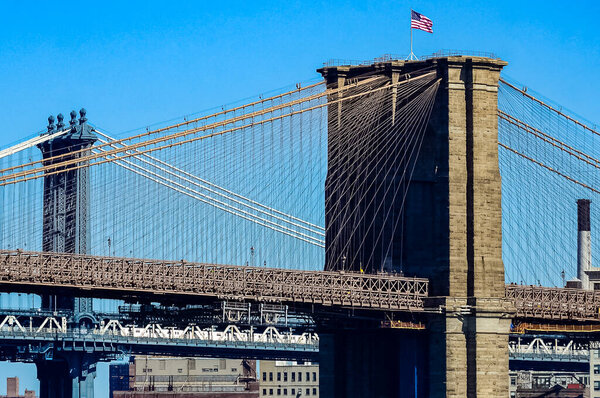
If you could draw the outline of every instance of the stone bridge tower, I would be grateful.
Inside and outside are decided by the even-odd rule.
[[[333,397],[383,396],[394,397],[508,397],[508,335],[512,310],[505,299],[505,284],[501,245],[501,190],[497,142],[498,130],[497,101],[499,75],[506,62],[485,57],[451,56],[418,61],[386,61],[370,65],[325,67],[320,70],[329,87],[339,87],[354,79],[364,76],[382,75],[394,82],[403,74],[431,67],[441,80],[420,153],[410,183],[403,211],[402,227],[392,239],[403,242],[404,251],[392,258],[392,269],[399,269],[407,276],[427,277],[430,281],[430,298],[427,305],[439,313],[427,316],[426,325],[427,331],[416,337],[405,332],[375,331],[334,331],[322,337],[322,394]],[[382,389],[376,385],[387,378],[397,379],[400,372],[402,381]],[[330,123],[345,107],[333,105],[329,110]],[[357,369],[364,362],[380,371],[377,375]],[[328,162],[339,164],[341,155],[330,151]],[[349,378],[361,378],[352,389],[344,385]],[[369,352],[389,353],[388,357],[378,358]],[[374,264],[370,271],[376,272],[381,264]],[[325,225],[331,230],[335,225]]]

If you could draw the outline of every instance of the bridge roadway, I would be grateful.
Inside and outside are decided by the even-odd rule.
[[[208,299],[237,300],[303,305],[414,313],[442,310],[428,306],[428,280],[387,274],[367,274],[320,271],[308,271],[240,266],[109,257],[43,252],[27,252],[19,250],[0,250],[0,290],[36,293],[71,290],[78,295],[115,298],[137,298],[164,299],[189,303]],[[516,318],[573,321],[600,321],[600,292],[561,288],[550,288],[538,286],[524,286],[511,284],[506,286],[506,298],[514,302],[516,310]]]
[[[568,362],[566,363],[581,363],[585,364],[589,363],[590,348],[594,348],[597,342],[590,340],[588,335],[587,339],[579,338],[574,338],[559,334],[551,335],[540,335],[542,334],[531,335],[511,334],[508,347],[510,360],[525,361]]]
[[[110,360],[127,355],[173,355],[291,360],[315,361],[318,355],[319,339],[318,334],[310,332],[294,333],[291,328],[286,330],[272,326],[260,328],[251,327],[244,329],[238,325],[202,327],[195,324],[173,327],[152,323],[139,326],[124,323],[117,319],[108,320],[88,328],[82,325],[69,323],[65,316],[37,315],[32,312],[31,316],[24,316],[16,312],[10,314],[0,315],[0,360],[31,361],[40,355],[50,357],[58,352],[81,352],[93,353],[106,360]]]
[[[100,322],[91,326],[69,322],[70,315],[45,313],[39,310],[3,310],[0,316],[0,360],[29,362],[40,356],[52,357],[59,352],[82,352],[93,353],[103,360],[112,360],[131,355],[171,355],[286,360],[318,361],[319,337],[317,333],[307,331],[296,334],[293,329],[274,326],[258,327],[235,324],[204,327],[194,323],[169,327],[168,323],[150,322],[143,325],[136,325],[113,314],[96,314]],[[508,345],[509,356],[512,361],[543,361],[587,366],[591,348],[597,348],[599,343],[590,335],[575,337],[560,333],[550,335],[513,332]]]
[[[421,311],[428,291],[428,281],[424,279],[403,277],[392,275],[379,275],[318,271],[307,271],[241,266],[120,258],[54,253],[11,251],[0,251],[0,286],[9,291],[48,291],[54,289],[78,289],[77,295],[84,295],[91,290],[97,295],[108,297],[155,297],[185,300],[189,304],[197,299],[214,298],[229,300],[248,300],[260,302],[275,302],[283,304],[310,304],[326,306],[342,306],[378,310],[392,310]]]

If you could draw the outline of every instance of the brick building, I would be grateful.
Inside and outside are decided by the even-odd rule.
[[[25,388],[24,395],[19,395],[19,377],[7,377],[7,391],[6,395],[0,395],[1,398],[36,398],[35,391],[26,389]]]

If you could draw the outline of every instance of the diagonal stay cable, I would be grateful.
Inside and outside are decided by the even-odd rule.
[[[204,198],[206,195],[197,192],[179,184],[173,182],[161,176],[147,170],[126,160],[115,160],[115,163],[132,172],[152,180],[162,185],[188,196],[203,202],[224,211],[260,225],[295,238],[320,247],[324,247],[323,242],[309,235],[303,234],[259,217],[252,218],[252,214],[237,209],[233,210],[225,206],[226,204],[218,201],[212,202]],[[137,170],[132,167],[137,167],[141,170]],[[157,178],[162,178],[166,181],[162,181]],[[129,166],[121,163],[127,163],[131,165]]]
[[[416,125],[416,129],[409,131],[412,133],[407,144],[410,150],[403,153],[401,160],[403,163],[407,153],[408,153],[407,163],[409,163],[415,153],[415,149],[420,142],[419,138],[422,138],[429,116],[429,112],[417,112],[415,117],[411,118],[411,124],[403,126],[407,129],[410,129]],[[425,96],[419,96],[412,100],[418,105],[426,105],[427,109],[432,103],[432,101],[439,85],[439,80],[424,91]],[[383,187],[383,182],[387,180],[390,173],[390,167],[386,167],[387,170],[381,184],[375,189],[378,193]],[[391,164],[396,164],[399,153],[405,151],[393,150],[396,154]],[[393,182],[397,175],[400,170],[398,168],[394,168],[391,179]],[[384,200],[378,204],[374,212],[378,214],[384,204]],[[392,185],[388,183],[382,196],[385,198]],[[374,241],[378,242],[385,228],[381,228]],[[407,173],[407,167],[402,172],[401,180],[404,181]],[[392,206],[390,206],[383,222],[385,224]],[[371,251],[367,264],[369,264],[375,251]],[[364,234],[359,247],[365,243],[366,234]],[[368,229],[370,230],[374,225],[374,219],[372,219]],[[418,111],[423,111],[422,107],[418,107]],[[360,249],[354,254],[356,256]],[[371,197],[374,198],[376,194]],[[412,123],[413,119],[415,123]]]
[[[381,164],[380,162],[384,160],[383,166],[392,160],[380,155],[384,151],[391,151],[382,143],[377,151],[372,157],[371,161],[376,161],[376,164]],[[419,94],[419,96],[406,104],[405,109],[412,113],[411,120],[417,116],[417,108],[416,103],[419,101],[415,100],[419,98],[424,94]],[[363,192],[357,202],[361,202],[370,191],[372,186],[376,181],[372,178],[365,178],[368,182],[368,186],[361,189]],[[387,135],[391,135],[393,131],[406,127],[406,125],[398,124],[396,128],[392,129],[386,129],[379,126],[378,130],[387,130]],[[344,223],[348,223],[354,216],[359,207],[355,207],[350,210],[351,214],[346,216]],[[353,222],[354,226],[352,230],[351,235],[355,233],[362,219],[367,215],[363,211],[358,222]],[[396,140],[396,144],[391,150],[396,153],[395,158],[403,151],[395,149],[400,142],[400,140]],[[334,240],[335,241],[340,239],[340,234],[346,229],[342,226],[338,231],[338,233]],[[367,207],[371,205],[375,199],[375,196],[371,196],[368,202]],[[349,239],[342,250],[342,252],[345,251],[350,243]],[[377,186],[377,191],[385,179],[384,177]],[[386,124],[391,124],[391,118],[387,118]],[[373,168],[368,168],[371,170],[369,175],[374,172]],[[358,179],[355,179],[355,184],[358,183]],[[389,167],[386,176],[390,172]],[[406,154],[405,152],[402,156],[404,158]]]
[[[521,157],[546,169],[572,182],[590,190],[595,193],[600,193],[600,191],[565,174],[530,157],[508,146],[498,142],[498,145]]]
[[[499,111],[499,117],[512,124],[522,130],[552,145],[558,149],[565,152],[590,165],[597,168],[600,168],[600,160],[597,159],[553,137],[527,124],[512,116],[501,111]]]
[[[505,79],[500,78],[500,82],[504,84],[525,96],[534,101],[542,105],[552,111],[572,122],[587,130],[596,135],[600,136],[600,133],[584,124],[549,105],[535,97],[518,88],[504,80]]]
[[[142,158],[142,156],[135,156],[133,157],[143,162],[164,172],[198,187],[225,198],[240,205],[245,206],[253,210],[284,222],[309,231],[315,234],[324,236],[323,232],[310,228],[314,227],[322,229],[324,228],[315,225],[293,216],[264,205],[238,194],[205,180],[174,166],[155,157],[148,155],[143,155],[152,160],[150,161]],[[226,195],[216,190],[202,185],[192,180],[191,178],[201,181],[203,183],[226,192],[232,196],[240,198],[261,207],[271,211],[276,214],[269,213],[269,212],[253,206]],[[279,214],[294,220],[307,224],[308,226],[297,223],[276,215]],[[154,164],[153,161],[166,166],[164,167]],[[109,137],[101,133],[105,137]]]
[[[148,145],[163,142],[201,131],[211,130],[218,127],[223,127],[238,122],[276,112],[277,111],[327,96],[332,92],[339,92],[350,89],[352,87],[368,84],[381,78],[373,78],[361,81],[348,86],[337,89],[332,89],[295,100],[290,101],[253,112],[247,113],[217,122],[199,127],[188,129],[157,138],[147,140],[140,142]],[[50,157],[39,161],[35,161],[12,167],[0,170],[0,174],[16,169],[37,164],[43,164],[67,157],[71,157],[85,152],[88,148],[84,148],[76,151],[72,151],[67,154],[62,154]],[[185,122],[179,124],[143,133],[117,140],[116,143],[122,143],[174,129],[191,123]],[[196,123],[198,120],[211,118],[230,111],[224,111],[195,120]],[[141,144],[126,144],[127,149],[131,146]],[[63,165],[64,162],[57,163],[58,167]]]
[[[391,87],[394,85],[388,85],[383,87],[367,91],[363,93],[341,98],[336,100],[280,115],[247,124],[208,134],[202,136],[189,138],[185,140],[176,142],[138,151],[135,155],[153,152],[159,150],[226,134],[232,132],[237,131],[303,113],[327,106],[331,104],[340,102],[370,94],[370,93]],[[52,165],[15,173],[8,175],[0,176],[0,186],[42,177],[63,172],[63,170],[48,171],[46,170],[60,168],[78,163],[94,160],[106,156],[103,154],[93,154],[84,157],[73,159]],[[107,151],[106,155],[110,155],[124,152],[153,144],[157,142],[162,142],[188,135],[194,134],[197,132],[206,130],[205,127],[192,129],[166,137],[134,144],[121,148]],[[68,169],[69,170],[75,170],[79,168],[97,165],[108,162],[105,160],[92,163],[79,165]],[[128,153],[115,157],[118,159],[135,156],[133,153]],[[32,174],[41,173],[45,174],[30,176]],[[396,85],[406,82],[406,81],[393,84]],[[17,180],[16,177],[26,177]]]

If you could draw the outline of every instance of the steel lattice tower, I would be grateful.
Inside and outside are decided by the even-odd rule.
[[[73,164],[57,169],[50,169],[44,179],[42,251],[81,254],[90,254],[89,211],[89,194],[90,190],[89,171],[82,162]],[[70,128],[66,129],[61,113],[57,117],[57,124],[55,128],[53,116],[49,117],[48,133],[53,133],[65,129],[65,134],[54,138],[39,145],[44,161],[44,166],[48,166],[87,155],[91,152],[87,149],[98,139],[87,122],[85,109],[81,109],[79,122],[75,119],[77,115],[75,111],[71,112]],[[63,309],[72,310],[76,313],[84,313],[92,311],[92,300],[88,299],[59,296],[43,295],[42,300],[42,307],[46,309]],[[51,174],[56,171],[61,172]]]

